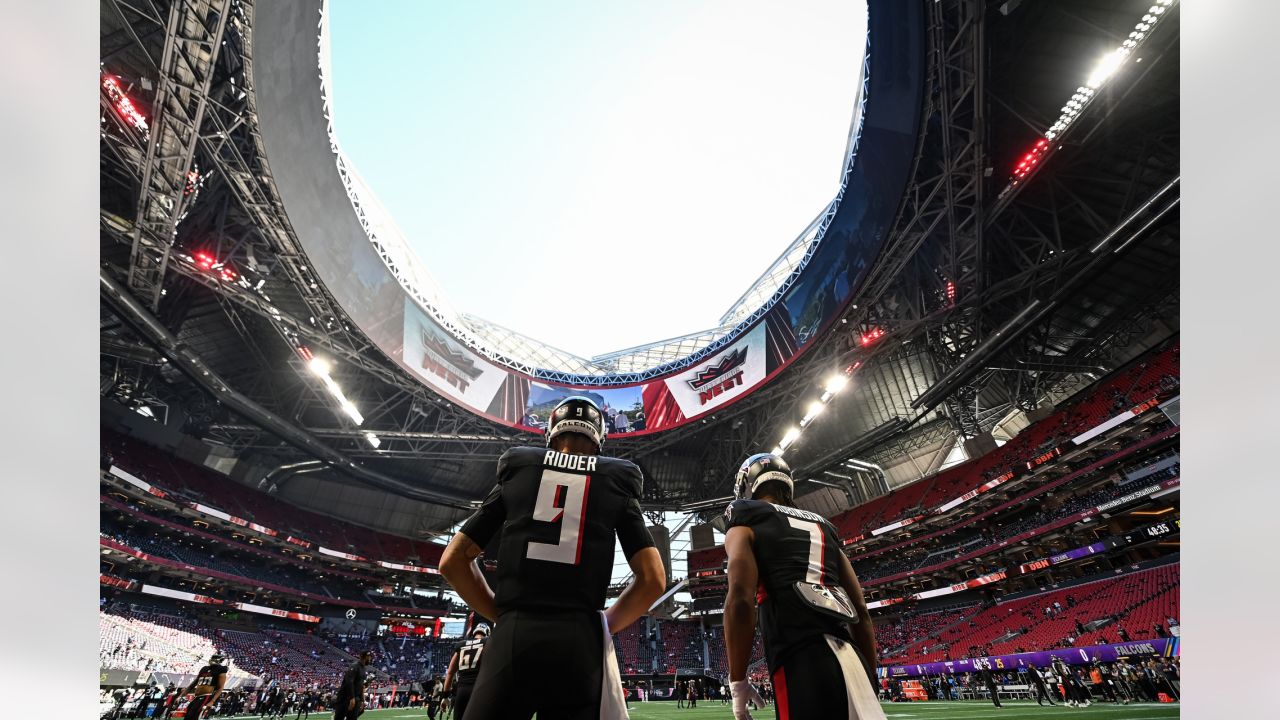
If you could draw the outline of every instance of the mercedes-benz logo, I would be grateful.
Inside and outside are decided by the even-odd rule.
[[[352,608],[345,612],[346,618],[354,620],[357,616],[357,613],[356,609]]]

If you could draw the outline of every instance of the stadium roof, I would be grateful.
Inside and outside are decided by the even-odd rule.
[[[635,459],[646,472],[648,506],[669,509],[726,495],[733,467],[750,451],[767,450],[802,419],[832,373],[853,367],[850,382],[786,451],[802,477],[815,477],[852,457],[884,462],[988,432],[1011,415],[1057,399],[1178,331],[1178,11],[1174,3],[1132,60],[1114,74],[1031,176],[1011,187],[1012,171],[1104,55],[1126,38],[1151,2],[1000,3],[946,0],[927,4],[931,70],[924,131],[915,171],[894,229],[854,304],[808,354],[747,398],[692,425],[654,436],[610,439],[612,451]],[[244,479],[323,455],[321,468],[282,486],[281,496],[308,506],[331,507],[343,488],[361,485],[371,508],[377,495],[401,496],[422,522],[393,531],[422,533],[450,526],[490,487],[497,457],[507,446],[541,440],[472,415],[421,385],[370,345],[310,270],[272,186],[269,165],[255,133],[251,2],[125,4],[105,0],[102,15],[103,68],[150,120],[146,133],[124,121],[111,95],[103,91],[101,259],[103,264],[101,390],[111,404],[166,411],[168,430],[198,437],[239,459]],[[322,350],[340,361],[331,378],[362,408],[363,424],[349,423],[298,352],[299,345]],[[175,228],[159,275],[145,240],[166,216]],[[183,42],[166,34],[171,12],[181,16],[180,33],[207,43],[202,54],[165,53]],[[193,192],[169,151],[189,149],[201,180]],[[199,264],[202,249],[240,269],[231,282]],[[669,350],[661,346],[606,360],[644,364]],[[485,325],[494,342],[522,345],[519,334]],[[109,284],[128,290],[137,306],[123,302]],[[377,512],[361,512],[360,521],[375,525]]]

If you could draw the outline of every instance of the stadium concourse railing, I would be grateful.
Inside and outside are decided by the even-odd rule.
[[[278,553],[246,543],[242,543],[192,527],[183,525],[139,511],[106,495],[100,495],[100,502],[146,522],[179,531],[271,560],[293,564],[298,563],[298,557]],[[333,567],[315,567],[316,570],[345,576],[367,582],[385,582],[385,578],[353,572],[337,566]]]
[[[1133,455],[1172,438],[1180,433],[1180,427],[1172,427],[1155,434],[1150,437],[1098,460],[1091,464],[1051,482],[1039,486],[1000,505],[956,523],[948,525],[932,532],[916,536],[861,554],[851,555],[851,560],[857,562],[869,559],[878,555],[932,539],[969,525],[1049,491],[1113,464],[1120,462]]]
[[[1180,478],[1172,478],[1128,494],[1118,499],[1064,517],[968,553],[963,554],[937,564],[873,579],[862,583],[864,587],[872,587],[894,581],[931,573],[998,551],[1003,548],[1078,522],[1120,505],[1180,486]],[[950,588],[954,593],[959,585],[965,585],[965,589],[1005,579],[1006,571],[1002,570],[958,585],[954,585]],[[1048,566],[1050,560],[1046,558],[1021,564],[1024,571],[1028,572]],[[927,591],[913,596],[919,599],[945,594],[939,591],[932,595]],[[884,602],[868,604],[871,609],[893,603]]]
[[[951,585],[898,597],[881,599],[868,603],[868,609],[887,607],[913,600],[923,600],[962,592],[1002,581],[1008,578],[1038,572],[1049,567],[1086,558],[1114,549],[1122,548],[1130,544],[1172,535],[1180,531],[1179,520],[1172,518],[1139,528],[1135,532],[1106,538],[1098,542],[1004,568]],[[863,583],[863,587],[871,587],[918,574],[923,575],[999,550],[1004,547],[1079,521],[1131,501],[1178,487],[1181,478],[1173,478],[1147,487],[1103,504],[1059,519],[1033,530],[1018,534],[987,547],[932,566],[873,580]]]
[[[1005,472],[947,501],[936,505],[914,515],[903,517],[887,525],[859,534],[845,537],[843,543],[846,548],[868,542],[872,539],[885,537],[921,522],[943,517],[962,506],[1001,486],[1034,476],[1035,472],[1050,465],[1058,458],[1082,447],[1103,433],[1124,424],[1113,422],[1117,418],[1126,421],[1136,418],[1158,406],[1157,398],[1153,396],[1103,423],[1094,429],[1076,436],[1069,443],[1044,446],[1043,442],[1050,442],[1052,438],[1046,438],[1039,447],[1040,452],[1027,459],[1006,460]],[[940,477],[935,475],[924,495],[929,495]],[[833,521],[839,526],[848,526],[838,515]],[[1179,428],[1174,427],[1171,434],[1162,435],[1160,439],[1171,437]],[[989,455],[999,455],[1003,447]],[[1149,442],[1141,445],[1138,449],[1149,447]],[[1079,477],[1081,473],[1077,471],[1071,477]],[[890,547],[901,547],[900,543]],[[926,536],[918,536],[915,541]]]
[[[867,587],[872,587],[897,580],[934,572],[947,568],[959,563],[974,559],[1036,536],[1047,533],[1091,517],[1114,507],[1164,491],[1179,487],[1181,478],[1172,478],[1130,493],[1118,499],[1058,519],[1028,531],[1023,532],[1001,541],[955,557],[943,562],[928,566],[870,580],[862,584]]]
[[[897,489],[889,494],[832,517],[847,547],[880,539],[917,523],[942,516],[1001,485],[1023,478],[1056,458],[1162,406],[1162,400],[1176,394],[1180,345],[1174,342],[1104,379],[1088,391],[1088,395],[1024,429],[1008,443],[978,458]],[[948,494],[968,486],[968,492],[956,492],[947,502]],[[926,509],[910,514],[917,507]],[[876,521],[887,523],[876,528]],[[974,483],[979,476],[985,481]]]
[[[851,555],[851,561],[858,562],[901,548],[953,532],[1020,504],[1024,504],[1033,498],[1130,456],[1175,436],[1181,431],[1179,427],[1171,427],[1052,482],[1044,484],[988,510],[943,528],[859,555]],[[940,570],[1000,549],[1011,544],[1048,532],[1104,511],[1117,501],[1111,501],[1104,507],[1096,507],[1057,519],[1018,535],[927,567],[905,571],[882,577],[863,580],[863,587],[871,587]],[[690,552],[689,571],[694,577],[700,572],[720,572],[726,557],[722,546]],[[1178,486],[1178,478],[1164,483],[1152,492]]]
[[[252,531],[268,538],[306,549],[315,551],[320,555],[359,564],[366,564],[389,570],[438,575],[440,571],[435,567],[428,567],[368,558],[363,556],[332,549],[315,542],[273,529],[255,522],[238,517],[218,508],[198,502],[187,500],[174,492],[163,489],[146,481],[117,464],[112,464],[107,473],[149,495],[208,517],[230,523],[243,530]]]
[[[1174,395],[1181,347],[1176,341],[1101,381],[1083,399],[1024,429],[1009,443],[981,457],[929,478],[921,479],[887,495],[832,517],[847,550],[866,542],[896,534],[920,522],[940,518],[1000,486],[1023,479],[1062,456],[1064,449],[1081,447],[1167,403],[1159,398]],[[711,573],[721,568],[725,557],[722,546],[690,552],[689,559],[691,577],[700,571]],[[1175,436],[1180,429],[1176,426],[1090,465],[1093,470]],[[860,561],[887,551],[936,537],[964,525],[958,523],[853,557]],[[914,515],[900,516],[909,507],[923,505],[930,498],[952,489],[960,490],[960,481],[974,482],[979,477],[984,479],[944,501],[945,495],[939,496],[932,507]],[[870,523],[892,511],[899,519],[874,529]],[[1084,469],[1055,482],[1052,487],[1081,476]],[[987,511],[966,522],[991,515]]]
[[[335,558],[382,558],[382,562],[431,569],[437,567],[444,547],[432,543],[382,532],[313,512],[281,500],[267,492],[228,480],[228,476],[104,427],[99,432],[106,465],[116,467],[141,481],[141,486],[113,473],[112,482],[123,482],[153,498],[162,498],[183,508],[250,530],[275,541],[312,549]],[[333,551],[333,547],[344,547],[351,552]]]
[[[944,569],[954,565],[998,550],[1014,543],[1052,531],[1133,501],[1180,486],[1180,478],[1173,478],[1132,492],[1116,500],[1112,500],[1091,508],[1056,519],[1017,535],[929,566],[900,572],[867,580],[863,584],[870,587]],[[1058,486],[1056,481],[1014,498],[998,506],[965,521],[919,538],[922,540],[952,532],[990,516],[1026,502]],[[856,562],[868,559],[872,554],[850,559]],[[899,546],[894,546],[877,552],[887,551]]]
[[[1051,482],[1035,488],[997,506],[954,524],[911,538],[854,557],[855,561],[861,562],[885,553],[948,534],[1037,497],[1083,476],[1111,465],[1174,436],[1179,433],[1179,428],[1169,428],[1137,443]],[[1002,541],[939,564],[873,579],[864,584],[872,585],[907,578],[912,575],[945,568],[962,560],[971,560],[978,555],[994,551],[1011,543],[1012,539]],[[1024,539],[1042,534],[1107,510],[1116,501],[1110,501],[1100,506],[1058,519],[1022,534],[1018,539]],[[1151,492],[1157,492],[1165,488],[1155,488]]]
[[[384,605],[345,598],[325,596],[272,583],[160,557],[147,553],[110,538],[100,537],[99,542],[101,547],[125,554],[145,562],[177,570],[196,573],[209,577],[253,587],[260,587],[293,597],[302,598],[314,603],[356,608],[375,609],[380,611],[409,615],[436,617],[447,614],[445,610]],[[167,588],[142,584],[140,592],[211,604],[225,604],[221,601],[198,595],[193,598],[176,596]],[[315,618],[309,622],[319,622],[319,618]],[[273,611],[266,614],[279,615]]]

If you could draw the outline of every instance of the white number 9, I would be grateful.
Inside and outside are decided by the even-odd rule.
[[[590,481],[590,476],[572,474],[550,469],[544,471],[533,510],[532,519],[537,521],[562,523],[558,543],[548,543],[529,540],[525,556],[530,559],[576,565],[580,562],[582,533]]]

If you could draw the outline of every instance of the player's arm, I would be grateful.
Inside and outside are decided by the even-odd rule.
[[[497,612],[494,592],[482,574],[476,561],[483,549],[463,531],[458,531],[444,551],[440,567],[441,573],[467,605],[480,615],[492,620],[497,618]]]
[[[476,612],[490,620],[498,619],[494,592],[483,576],[475,560],[481,555],[483,548],[501,528],[506,516],[500,482],[494,488],[478,510],[453,537],[443,554],[440,566],[441,573],[463,600]]]
[[[211,713],[213,708],[219,700],[226,683],[227,672],[218,674],[214,683],[215,690],[208,701],[203,707],[201,711],[201,717],[208,713]],[[199,720],[199,718],[195,718],[192,720]]]
[[[851,626],[854,642],[865,664],[869,680],[873,679],[878,660],[876,652],[875,629],[859,582],[848,558],[843,552],[839,552],[839,583],[852,601],[859,620]]]
[[[725,538],[725,547],[728,557],[728,587],[724,610],[724,628],[730,681],[745,680],[756,629],[756,604],[755,595],[758,582],[758,569],[752,546],[755,534],[749,526],[735,526],[728,529]]]
[[[624,501],[615,520],[615,530],[618,540],[634,576],[633,580],[610,608],[604,612],[610,633],[616,633],[629,626],[646,613],[666,589],[666,576],[660,555],[648,530],[639,502],[642,495],[643,478],[638,468],[633,466],[623,479]]]
[[[361,695],[361,691],[357,682],[354,668],[349,668],[344,675],[340,689],[339,695],[345,695],[349,698],[347,706],[348,710],[353,709],[357,701],[356,698]]]
[[[628,563],[635,576],[632,582],[627,586],[613,605],[605,611],[610,633],[617,633],[629,626],[645,614],[666,588],[664,567],[659,552],[653,547],[647,547],[638,551],[628,559]]]
[[[446,674],[444,682],[444,692],[446,693],[450,692],[457,669],[459,656],[459,652],[455,651],[451,658]]]

